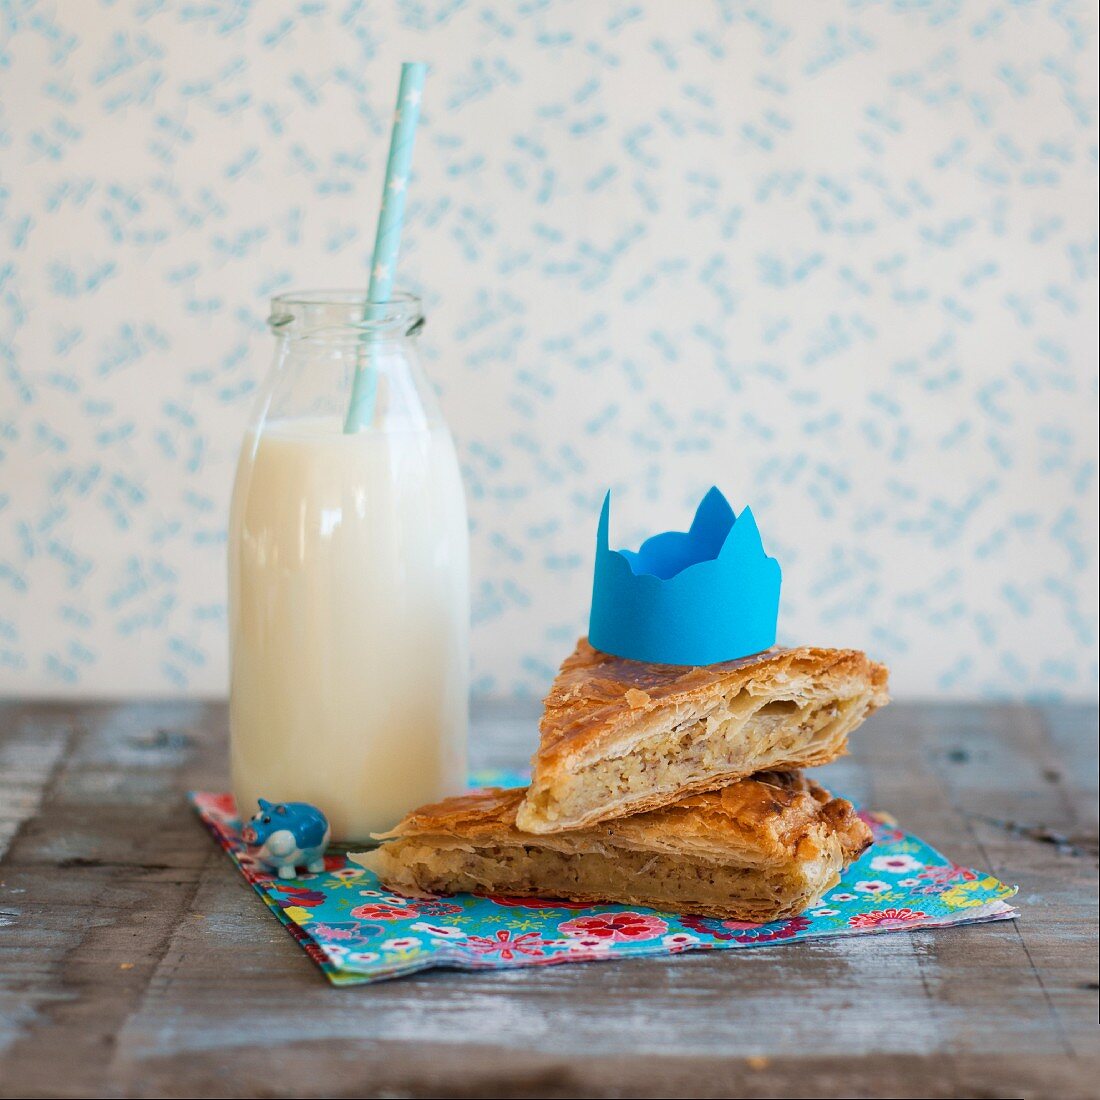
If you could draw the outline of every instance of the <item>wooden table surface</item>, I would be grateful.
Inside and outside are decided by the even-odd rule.
[[[224,789],[226,713],[222,705],[184,704],[9,704],[0,709],[0,1090],[3,1096],[764,1096],[1095,1097],[1100,1094],[1100,1035],[1097,1023],[1097,716],[1095,707],[890,706],[854,735],[853,755],[821,771],[832,788],[890,813],[953,858],[1019,884],[1019,922],[827,940],[736,952],[474,974],[435,971],[372,986],[333,989],[219,851],[182,800],[187,788]],[[476,767],[515,766],[528,756],[535,732],[532,706],[484,709],[474,724],[472,753]]]

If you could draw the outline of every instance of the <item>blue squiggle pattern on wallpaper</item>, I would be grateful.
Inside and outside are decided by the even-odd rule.
[[[585,624],[598,504],[614,489],[617,545],[634,545],[645,532],[684,525],[703,490],[717,482],[738,509],[750,503],[785,576],[780,638],[865,646],[893,665],[898,693],[1092,695],[1097,681],[1096,608],[1097,46],[1090,5],[1059,0],[602,3],[483,0],[41,3],[7,0],[0,14],[0,688],[13,692],[219,692],[225,683],[225,514],[237,443],[271,348],[262,323],[269,295],[293,287],[364,284],[397,70],[405,57],[431,62],[408,214],[402,281],[426,299],[425,355],[460,445],[473,523],[475,687],[485,693],[540,691]]]

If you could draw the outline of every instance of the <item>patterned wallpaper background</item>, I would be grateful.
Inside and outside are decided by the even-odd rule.
[[[1094,696],[1097,682],[1097,43],[1092,4],[1061,0],[369,0],[5,0],[0,16],[0,690],[11,693],[222,693],[225,682],[225,522],[236,448],[273,347],[263,323],[269,295],[292,288],[364,285],[400,60],[430,61],[399,282],[426,300],[425,356],[461,450],[473,526],[475,687],[482,693],[540,692],[586,622],[597,511],[605,487],[617,491],[612,534],[620,546],[688,519],[703,489],[717,482],[737,507],[750,503],[784,572],[783,639],[863,646],[892,664],[897,695]]]

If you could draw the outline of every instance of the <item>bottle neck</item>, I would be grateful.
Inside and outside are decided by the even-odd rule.
[[[419,298],[400,293],[387,302],[370,303],[362,291],[335,291],[295,292],[273,298],[268,323],[272,332],[281,339],[339,344],[401,341],[415,336],[425,324]]]
[[[385,303],[368,303],[363,292],[322,291],[282,295],[273,300],[269,325],[278,342],[273,366],[259,396],[253,422],[319,420],[343,430],[354,395],[360,400],[364,383],[369,385],[367,411],[360,430],[390,432],[421,431],[442,421],[434,393],[419,365],[415,336],[424,323],[419,300],[406,294]]]

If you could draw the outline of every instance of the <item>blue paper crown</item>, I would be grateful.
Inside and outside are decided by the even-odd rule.
[[[588,642],[598,650],[633,660],[678,665],[707,665],[754,654],[775,645],[781,578],[780,563],[766,555],[753,514],[748,507],[737,517],[721,492],[713,486],[701,500],[688,533],[669,531],[652,536],[636,551],[610,551],[608,539],[610,491],[605,498],[599,524]]]

